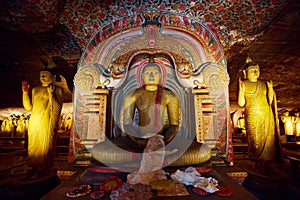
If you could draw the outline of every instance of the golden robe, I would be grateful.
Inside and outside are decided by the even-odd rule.
[[[156,91],[148,91],[142,88],[127,96],[125,100],[124,113],[124,127],[128,137],[138,144],[145,146],[147,143],[146,137],[151,135],[160,134],[164,135],[165,144],[171,141],[177,133],[179,125],[179,103],[177,97],[169,90],[164,89],[160,88]],[[138,129],[133,128],[134,119],[135,115],[135,107],[138,111]]]
[[[56,129],[60,114],[63,102],[63,95],[62,88],[56,86],[53,95],[52,99],[49,99],[49,95],[46,87],[39,86],[32,89],[32,110],[28,126],[28,165],[33,167],[37,167],[44,168],[53,167],[54,156],[55,152],[56,138]]]
[[[271,106],[268,102],[267,93],[267,88],[266,83],[261,81],[257,81],[256,89],[253,93],[249,93],[245,92],[245,118],[246,128],[248,136],[248,153],[249,159],[254,160],[259,160],[272,161],[276,160],[277,151],[276,137],[275,120]]]

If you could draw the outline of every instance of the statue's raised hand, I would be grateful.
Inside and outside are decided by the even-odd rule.
[[[240,77],[239,79],[239,90],[240,92],[244,92],[244,85],[242,80],[241,79]]]
[[[22,91],[24,92],[28,92],[29,90],[30,85],[29,85],[27,81],[22,81]]]

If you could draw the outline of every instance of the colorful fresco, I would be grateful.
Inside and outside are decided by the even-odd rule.
[[[180,39],[174,38],[181,48],[172,48],[171,42],[164,43],[166,48],[173,49],[172,56],[177,63],[182,60],[177,69],[179,80],[186,85],[197,83],[199,76],[196,80],[190,81],[191,75],[202,71],[201,64],[209,61],[217,65],[216,69],[221,73],[223,84],[227,84],[225,71],[226,65],[223,58],[222,47],[226,48],[235,43],[247,44],[252,42],[265,28],[279,12],[288,1],[278,0],[269,1],[247,0],[240,2],[236,0],[192,1],[179,0],[171,1],[148,0],[134,1],[91,1],[75,0],[63,2],[59,1],[45,1],[6,1],[1,8],[0,18],[2,27],[35,33],[36,38],[45,53],[51,56],[58,56],[70,60],[82,58],[79,65],[92,64],[98,64],[102,70],[101,74],[113,74],[111,84],[121,83],[126,73],[123,59],[134,53],[135,47],[123,48],[120,54],[112,54],[103,47],[99,47],[112,38],[116,38],[120,32],[128,33],[130,37],[141,32],[139,25],[145,22],[140,16],[141,11],[155,10],[162,11],[164,17],[160,18],[165,30],[170,30],[170,33],[182,33],[181,36],[188,35],[187,29],[183,29],[184,25],[192,31],[191,36],[195,35],[195,30],[200,30],[197,26],[208,31],[208,36],[214,36],[207,40],[202,32],[197,36],[203,55],[198,50],[186,57],[177,55],[185,55],[181,50],[184,44],[189,44],[183,40],[190,37]],[[147,45],[155,47],[158,43],[157,37],[160,32],[154,31],[154,34],[150,30]],[[216,77],[219,73],[209,75],[203,78],[212,77],[208,82]],[[219,129],[225,128],[223,123],[216,123]],[[98,53],[94,47],[98,47],[105,53]],[[192,42],[187,52],[192,52],[193,44]],[[203,110],[210,110],[209,105],[204,105]],[[85,97],[80,96],[80,102],[85,102]],[[94,84],[107,85],[109,81]],[[224,108],[220,101],[220,112]],[[198,60],[188,60],[195,56]],[[202,123],[210,123],[210,118]],[[79,107],[78,108],[79,113],[84,111]],[[219,52],[215,56],[211,52]],[[105,59],[103,55],[107,55],[109,59]],[[222,98],[227,98],[226,92]],[[216,90],[221,86],[215,85]],[[214,65],[204,69],[211,69]],[[86,119],[81,117],[78,121]],[[102,55],[100,58],[94,55]],[[220,144],[220,148],[225,147]],[[159,42],[167,41],[164,39]],[[79,138],[80,134],[76,133]]]
[[[162,11],[166,11],[191,17],[204,22],[210,22],[216,29],[223,45],[226,46],[236,42],[252,42],[256,35],[261,33],[264,29],[271,21],[287,2],[283,0],[270,1],[248,0],[243,1],[231,0],[197,1],[178,0],[172,1],[147,0],[133,1],[112,1],[108,0],[99,2],[87,1],[78,1],[70,1],[66,3],[61,22],[63,23],[77,34],[76,36],[80,38],[80,42],[83,46],[92,37],[94,32],[100,27],[110,21],[114,21],[122,17],[133,15],[138,12],[149,9],[157,9]]]
[[[82,149],[75,150],[77,146],[85,145],[90,152],[93,146],[102,142],[110,141],[111,137],[118,138],[115,133],[122,129],[122,123],[117,121],[122,115],[122,107],[119,103],[124,101],[124,96],[140,87],[138,78],[143,65],[152,62],[158,64],[166,75],[166,79],[162,79],[162,85],[176,94],[180,101],[181,108],[182,126],[178,134],[187,139],[197,137],[197,142],[205,144],[215,151],[214,155],[232,159],[232,156],[228,156],[227,152],[231,152],[228,140],[230,138],[228,133],[229,127],[228,118],[229,114],[228,91],[229,78],[227,72],[226,62],[221,44],[217,35],[211,26],[191,18],[166,12],[160,12],[151,10],[137,13],[133,16],[125,17],[105,26],[101,27],[87,46],[81,58],[75,79],[74,104],[75,111],[74,122],[74,132],[79,137],[74,137],[75,157],[82,157]],[[111,120],[106,122],[112,126],[100,125],[95,127],[95,113],[101,118],[106,117]],[[95,132],[89,125],[92,120],[99,138],[89,136]],[[99,107],[104,102],[110,109],[108,116],[106,111]],[[77,110],[84,111],[77,114]],[[109,163],[114,162],[109,159]],[[108,151],[103,153],[107,155]]]
[[[74,51],[74,56],[70,48],[80,46],[82,52],[85,47],[100,27],[127,16],[132,16],[141,11],[152,9],[159,10],[189,17],[207,23],[211,23],[215,28],[218,35],[224,48],[229,47],[235,43],[248,44],[250,43],[265,30],[266,26],[280,13],[289,0],[274,0],[270,1],[256,0],[242,0],[244,1],[232,0],[193,1],[187,0],[168,0],[164,1],[158,0],[131,0],[125,1],[105,0],[101,1],[69,0],[65,1],[53,0],[24,1],[20,0],[13,1],[7,0],[1,1],[0,14],[0,26],[14,30],[36,33],[41,33],[49,35],[42,40],[38,36],[37,40],[41,45],[43,49],[49,56],[54,55],[62,57],[67,60],[76,58],[79,59],[78,50]],[[53,28],[61,25],[65,26],[73,36],[64,38],[47,31]],[[65,49],[58,52],[57,49]],[[58,37],[60,42],[56,43]]]
[[[54,58],[60,56],[66,60],[76,60],[81,56],[83,51],[77,40],[67,27],[63,26],[65,25],[59,25],[61,26],[56,26],[50,30],[43,32],[36,33],[35,36],[36,40],[39,41],[39,46],[40,44],[41,49],[47,50],[48,54],[48,56]]]

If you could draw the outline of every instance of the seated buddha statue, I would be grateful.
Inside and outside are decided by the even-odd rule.
[[[149,138],[157,134],[163,135],[165,144],[167,144],[173,139],[177,132],[179,127],[179,103],[177,98],[173,92],[164,88],[160,87],[161,75],[160,67],[154,63],[148,63],[143,69],[142,73],[143,87],[138,89],[125,97],[124,106],[124,129],[126,134],[132,141],[141,146],[145,146]],[[138,113],[138,123],[136,127],[134,123],[135,109]]]
[[[165,144],[169,143],[177,133],[179,125],[179,105],[178,100],[174,93],[161,87],[160,84],[162,74],[159,66],[154,63],[147,63],[142,70],[142,79],[144,86],[125,97],[124,106],[124,129],[126,134],[132,141],[141,146],[145,146],[142,157],[139,170],[136,172],[129,174],[127,177],[128,182],[132,184],[136,184],[140,183],[145,184],[149,184],[151,180],[154,181],[157,177],[161,178],[162,171],[160,170],[163,165],[164,158],[167,153],[165,148]],[[138,113],[138,123],[136,128],[134,125],[134,114],[136,109]],[[165,112],[167,112],[168,120],[168,124],[165,119]]]
[[[166,165],[173,165],[173,166],[203,163],[210,159],[211,155],[211,150],[207,145],[195,142],[193,139],[188,139],[181,137],[180,126],[181,117],[180,112],[179,101],[174,92],[167,88],[162,87],[161,84],[166,77],[159,65],[151,62],[141,68],[141,86],[132,92],[127,93],[121,101],[122,108],[120,112],[120,124],[126,137],[123,137],[104,141],[94,145],[91,151],[93,158],[114,167],[127,169],[127,163],[135,163],[139,165],[138,173],[143,173],[156,170]],[[137,177],[133,174],[132,181]]]

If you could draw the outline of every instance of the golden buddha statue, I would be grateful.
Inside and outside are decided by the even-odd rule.
[[[140,183],[147,184],[159,177],[161,178],[163,163],[166,153],[165,144],[169,143],[175,136],[178,130],[179,124],[179,105],[177,97],[171,91],[159,86],[161,81],[162,75],[160,67],[154,63],[149,63],[144,66],[142,73],[143,87],[126,96],[124,104],[124,129],[127,135],[132,141],[141,146],[145,146],[139,170],[128,175],[127,179],[129,183],[134,184]],[[134,128],[134,115],[136,108],[138,113],[138,127]],[[167,113],[168,120],[164,120]]]
[[[205,144],[198,143],[190,139],[183,139],[181,131],[178,135],[181,118],[179,101],[174,92],[161,86],[166,79],[166,75],[162,70],[161,66],[156,63],[150,61],[149,63],[141,67],[137,73],[141,72],[140,80],[137,84],[142,86],[133,91],[126,94],[123,99],[117,101],[122,101],[119,114],[116,118],[121,120],[115,123],[119,125],[126,137],[109,140],[95,144],[91,150],[92,157],[96,160],[118,168],[123,168],[126,170],[132,170],[130,163],[140,164],[139,169],[134,169],[139,175],[131,174],[129,179],[133,182],[141,182],[150,180],[148,175],[153,176],[152,172],[160,169],[165,165],[181,166],[202,163],[208,161],[211,156],[211,150],[209,146]],[[140,176],[142,172],[144,175]],[[139,77],[134,78],[139,79]]]
[[[283,115],[280,117],[282,122],[284,123],[284,127],[285,135],[294,135],[294,128],[293,126],[295,122],[296,118],[294,116],[290,116],[289,113],[289,111],[285,111]]]
[[[19,119],[17,120],[16,125],[17,123],[16,132],[16,137],[25,137],[25,133],[26,135],[28,125],[27,124],[27,120],[24,115],[21,115]]]
[[[300,112],[295,112],[295,119],[294,124],[295,122],[295,128],[296,136],[300,136]]]
[[[178,130],[179,124],[179,103],[177,98],[172,91],[160,87],[161,75],[160,67],[154,63],[149,63],[143,68],[142,77],[144,87],[141,88],[126,96],[124,103],[124,129],[128,137],[133,141],[139,145],[144,146],[147,144],[148,138],[156,134],[160,134],[164,136],[164,142],[167,144],[173,139]],[[134,120],[135,108],[138,112],[138,128],[134,128]]]
[[[278,135],[277,131],[275,118],[273,112],[277,112],[276,110],[272,111],[272,104],[276,100],[274,91],[272,81],[265,82],[258,79],[260,75],[260,70],[259,65],[255,63],[250,62],[246,64],[246,65],[243,71],[246,80],[242,81],[240,79],[239,85],[238,104],[245,107],[245,122],[248,138],[248,155],[250,160],[254,161],[256,165],[265,167],[267,163],[273,161],[277,161],[281,160]]]
[[[5,137],[13,137],[15,133],[15,125],[16,125],[14,120],[12,116],[8,116],[8,118],[4,120],[2,124],[3,125],[3,129],[1,126],[2,129],[3,135]]]
[[[54,158],[54,154],[56,139],[56,130],[62,107],[63,101],[63,89],[53,84],[55,76],[48,68],[44,70],[40,71],[40,79],[41,85],[37,86],[32,89],[32,100],[30,99],[29,90],[30,85],[25,81],[22,82],[23,100],[23,105],[26,110],[31,110],[31,115],[29,120],[28,129],[28,166],[32,167],[32,171],[29,172],[28,177],[39,175],[45,169],[53,167]]]

